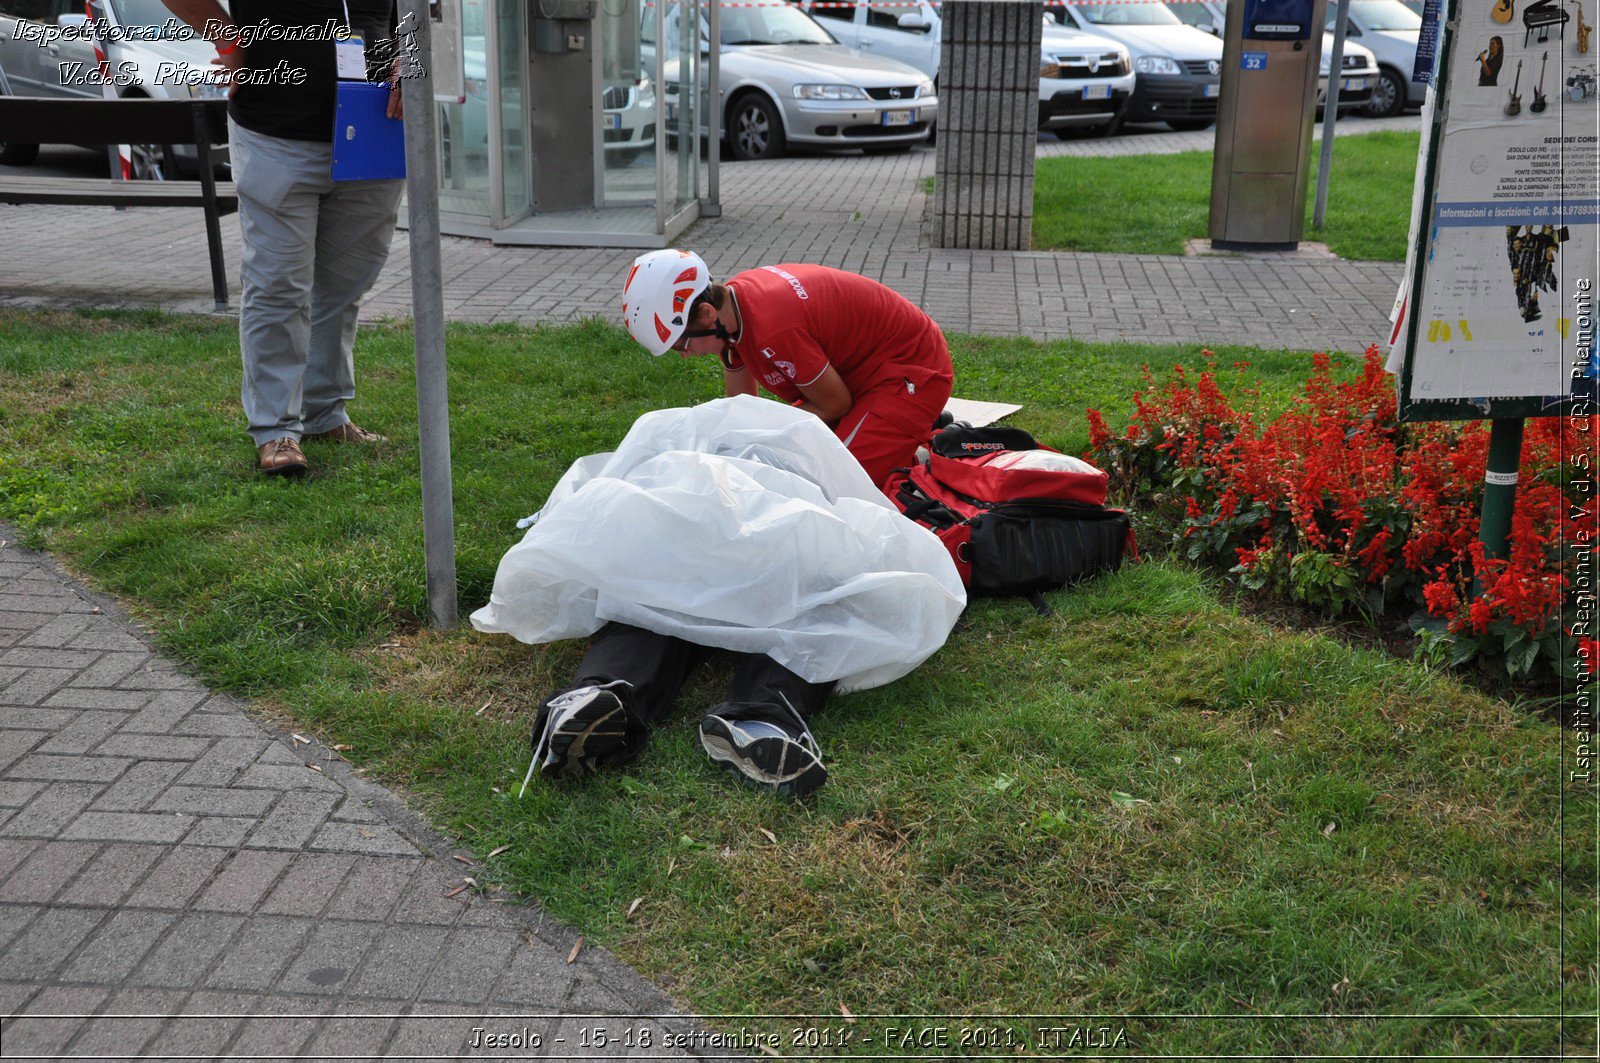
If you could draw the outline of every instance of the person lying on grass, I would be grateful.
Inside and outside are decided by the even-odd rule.
[[[665,249],[637,257],[624,282],[623,316],[630,335],[652,354],[719,355],[727,397],[755,396],[759,386],[826,423],[880,489],[892,470],[910,465],[951,395],[953,370],[946,339],[931,318],[901,295],[868,278],[823,266],[787,265],[757,267],[715,284],[703,259],[693,252]],[[599,630],[571,685],[542,704],[535,722],[535,765],[546,777],[577,776],[634,759],[652,728],[667,715],[688,675],[710,655],[704,646],[614,621]],[[836,682],[810,683],[765,653],[738,654],[727,699],[704,714],[698,731],[709,758],[756,786],[797,798],[815,791],[828,777],[808,722],[827,700]]]

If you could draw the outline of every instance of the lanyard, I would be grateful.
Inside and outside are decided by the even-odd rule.
[[[365,57],[365,40],[354,33],[347,0],[340,0],[344,11],[347,34],[346,39],[338,42],[336,46],[336,56],[337,78],[344,80],[366,80],[367,72]]]

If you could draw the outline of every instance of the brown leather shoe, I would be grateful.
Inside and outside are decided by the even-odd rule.
[[[259,469],[264,473],[270,475],[299,476],[306,473],[308,465],[297,441],[291,437],[283,437],[258,446]]]
[[[385,437],[357,426],[352,422],[347,422],[330,431],[304,436],[306,440],[322,442],[354,443],[363,444],[376,444],[388,442]]]

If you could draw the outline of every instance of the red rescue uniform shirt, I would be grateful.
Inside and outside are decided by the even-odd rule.
[[[816,381],[830,363],[836,369],[856,402],[873,390],[894,387],[915,393],[942,382],[945,397],[954,375],[946,342],[936,323],[908,299],[872,279],[819,265],[787,264],[757,268],[732,276],[727,283],[734,296],[743,325],[733,352],[759,383],[777,397],[791,403],[803,397],[799,389]]]

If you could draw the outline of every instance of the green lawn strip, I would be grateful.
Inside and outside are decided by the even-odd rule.
[[[510,844],[479,877],[528,895],[703,1013],[1183,1013],[1558,1012],[1562,1004],[1560,917],[1565,865],[1568,906],[1593,904],[1584,851],[1561,853],[1557,726],[1418,667],[1313,634],[1281,632],[1238,614],[1199,573],[1154,561],[1050,598],[1057,613],[1039,618],[1020,600],[977,602],[962,632],[917,672],[892,686],[837,699],[816,725],[832,774],[815,803],[792,805],[735,786],[698,750],[695,708],[718,701],[726,670],[697,676],[646,754],[625,772],[514,796],[529,754],[526,708],[569,674],[582,645],[527,647],[506,638],[425,630],[410,332],[396,326],[361,336],[359,421],[393,440],[378,450],[310,444],[315,474],[300,484],[258,478],[239,419],[236,334],[229,323],[152,315],[0,313],[0,515],[98,586],[122,597],[207,681],[283,712],[407,795],[438,825],[480,854]],[[459,575],[464,612],[485,601],[498,559],[571,459],[613,446],[640,412],[716,397],[715,362],[645,358],[617,328],[592,323],[562,328],[451,326],[449,351]],[[1028,404],[1015,421],[1067,451],[1083,447],[1085,405],[1118,419],[1144,365],[1197,364],[1198,349],[953,337],[961,395]],[[1550,1052],[1550,1025],[1404,1019],[1361,1021],[1144,1020],[1127,1025],[1138,1050],[1168,1053]],[[1281,403],[1307,373],[1307,354],[1219,350],[1222,363],[1250,358],[1263,404]],[[1565,973],[1568,1010],[1594,1009],[1594,970],[1574,962]],[[1584,921],[1567,940],[1569,956],[1593,955],[1594,928]]]
[[[1188,240],[1207,237],[1213,160],[1211,151],[1162,155],[1041,159],[1036,163],[1033,245],[1036,250],[1182,254]],[[1303,239],[1324,242],[1343,259],[1404,261],[1419,133],[1382,132],[1336,138],[1325,231],[1318,233],[1311,226],[1315,189],[1307,198],[1307,220]],[[1313,181],[1320,140],[1312,148]]]

